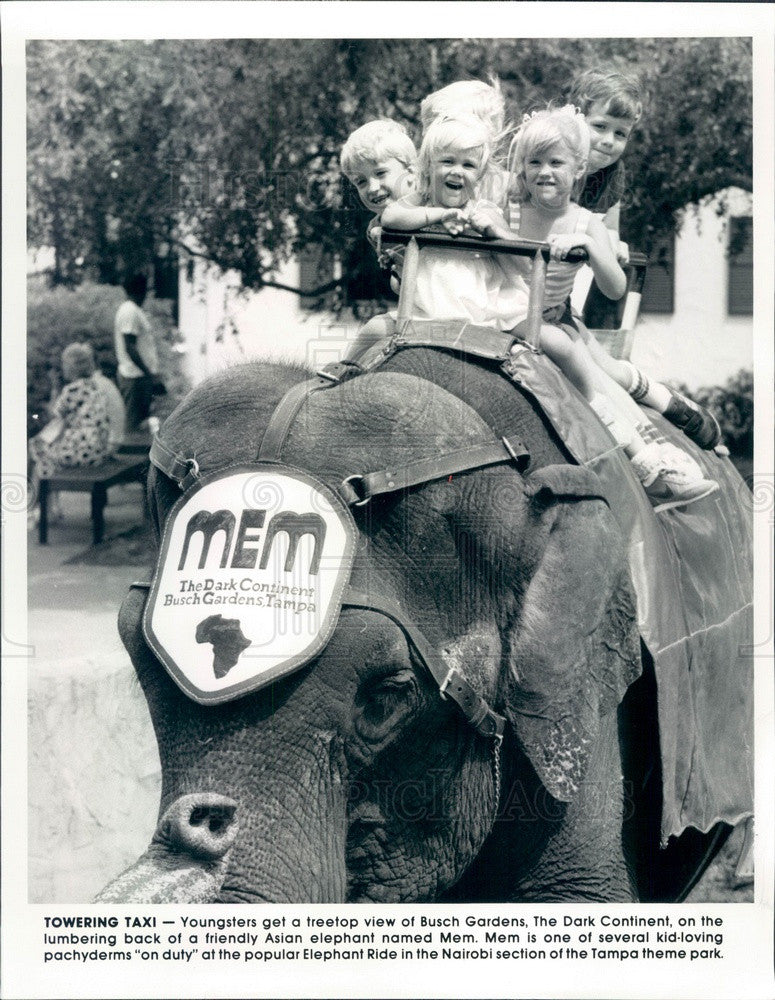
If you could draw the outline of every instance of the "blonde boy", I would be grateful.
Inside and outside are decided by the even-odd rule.
[[[405,195],[414,188],[417,151],[403,124],[387,119],[379,119],[367,123],[352,133],[344,144],[340,156],[341,171],[353,185],[361,202],[374,216],[367,227],[367,237],[376,251],[382,212],[387,206]],[[356,341],[347,352],[346,360],[355,360],[371,345],[391,335],[394,330],[394,318],[387,314],[374,317],[360,330]],[[403,254],[399,251],[384,252],[380,259],[381,266],[390,267],[393,274],[391,285],[399,279]]]
[[[405,195],[413,187],[417,153],[412,141],[403,125],[388,119],[380,119],[366,123],[349,136],[340,154],[340,164],[342,172],[353,185],[364,207],[379,217],[387,204]]]

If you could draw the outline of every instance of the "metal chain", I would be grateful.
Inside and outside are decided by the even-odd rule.
[[[498,815],[501,791],[501,770],[500,753],[503,740],[501,736],[496,736],[493,740],[493,770],[495,797],[494,811],[496,821]]]

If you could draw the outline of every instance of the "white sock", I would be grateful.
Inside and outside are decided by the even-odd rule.
[[[633,429],[627,427],[622,421],[618,419],[608,398],[601,393],[596,393],[588,403],[601,421],[608,429],[618,444],[625,448],[632,444],[633,437]]]

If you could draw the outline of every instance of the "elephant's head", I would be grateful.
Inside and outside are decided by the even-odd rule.
[[[550,467],[523,477],[512,464],[504,463],[386,494],[354,510],[359,539],[350,583],[401,608],[407,623],[508,722],[502,757],[498,741],[480,733],[440,691],[404,627],[378,610],[345,605],[329,642],[313,661],[262,689],[225,704],[199,705],[178,688],[150,649],[141,627],[145,592],[132,589],[120,612],[120,630],[145,692],[159,743],[164,778],[159,824],[147,853],[97,897],[106,902],[262,902],[425,901],[437,899],[458,881],[479,854],[514,781],[542,788],[558,809],[551,835],[535,837],[550,824],[513,822],[515,843],[525,834],[525,857],[560,837],[566,811],[574,808],[590,775],[620,782],[615,731],[609,723],[624,692],[639,671],[639,646],[622,543],[616,524],[590,475],[577,467]],[[363,376],[308,397],[288,436],[282,460],[335,486],[351,475],[389,468],[492,440],[492,432],[466,404],[433,384],[402,373]],[[168,420],[161,437],[170,450],[195,457],[203,472],[253,460],[275,402],[304,374],[285,367],[255,365],[233,369],[197,389]],[[160,528],[181,492],[176,484],[153,469],[149,483],[152,515]],[[621,802],[613,804],[614,824],[621,822]]]

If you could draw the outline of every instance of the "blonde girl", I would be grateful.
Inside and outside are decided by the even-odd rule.
[[[490,84],[477,79],[456,81],[430,94],[421,102],[420,113],[423,136],[434,121],[440,118],[455,118],[472,115],[488,128],[491,151],[490,168],[482,181],[480,195],[505,210],[506,202],[508,174],[499,161],[498,152],[510,130],[506,117],[505,102],[498,78],[492,77]]]
[[[510,232],[499,207],[481,195],[494,169],[491,131],[485,123],[471,115],[454,118],[437,118],[429,125],[418,155],[416,190],[386,207],[382,215],[383,224],[390,228],[410,230],[439,225],[455,236],[465,229],[491,237],[510,238]],[[420,318],[457,319],[507,330],[512,328],[525,309],[527,289],[512,258],[503,263],[487,252],[475,255],[445,248],[428,248],[421,251],[414,296],[415,315]]]
[[[587,400],[627,454],[638,477],[656,509],[682,506],[716,491],[718,484],[703,477],[702,470],[689,455],[657,437],[655,430],[626,392],[596,363],[571,314],[567,303],[579,265],[564,260],[571,249],[581,248],[587,251],[588,263],[603,294],[612,299],[619,299],[625,291],[625,276],[616,259],[602,220],[574,202],[583,185],[590,154],[591,136],[585,117],[570,105],[527,115],[511,143],[508,160],[510,178],[509,221],[515,235],[550,243],[551,259],[548,267],[540,345]]]

